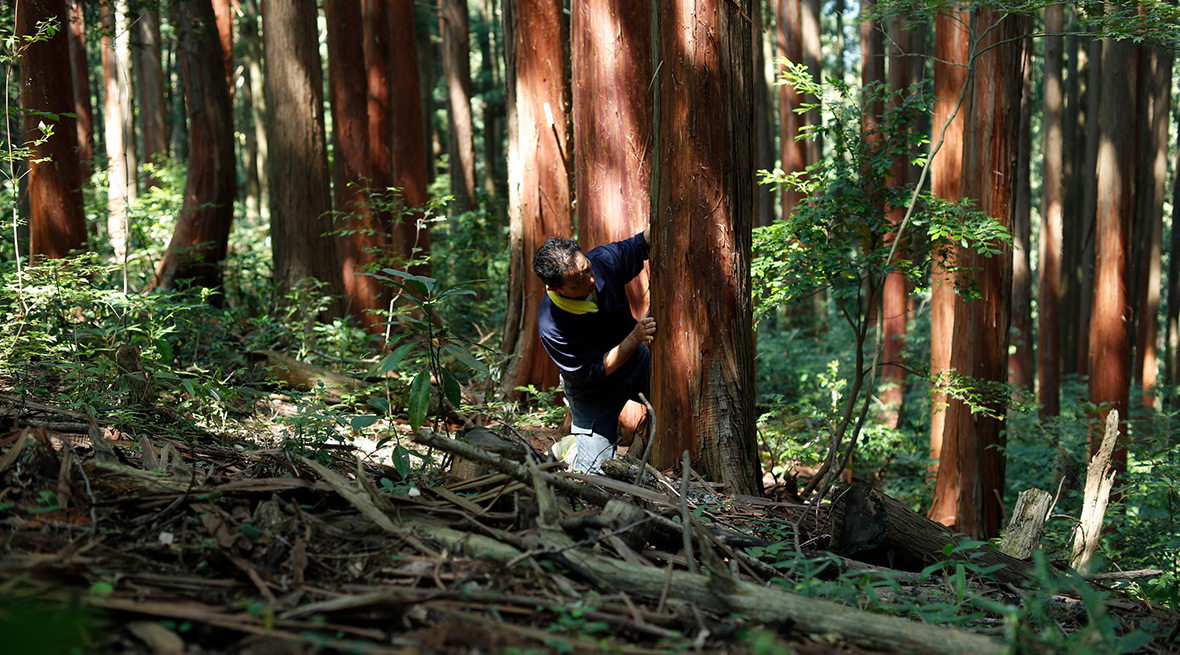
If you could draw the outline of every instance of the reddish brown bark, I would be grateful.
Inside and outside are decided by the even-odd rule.
[[[155,286],[164,289],[174,288],[179,280],[191,280],[196,285],[217,290],[221,284],[220,263],[226,255],[234,211],[236,179],[231,105],[212,6],[209,0],[182,0],[175,5],[180,42],[179,57],[181,61],[189,123],[189,164],[182,208],[176,227],[163,259],[157,268]],[[214,295],[214,302],[220,302],[220,295]]]
[[[75,104],[74,112],[77,116],[75,121],[83,179],[89,179],[93,173],[94,159],[94,122],[85,35],[86,31],[82,0],[72,0],[69,4],[68,40]]]
[[[656,132],[654,136],[651,284],[653,314],[659,327],[653,343],[652,399],[659,418],[652,459],[658,468],[672,465],[688,449],[695,467],[724,484],[728,493],[761,493],[761,474],[757,453],[754,416],[753,344],[749,260],[754,207],[752,136],[750,25],[737,4],[724,0],[701,0],[689,11],[680,3],[657,3],[657,60],[663,62],[656,84]]]
[[[817,83],[821,81],[823,60],[821,48],[821,28],[820,17],[823,4],[822,0],[800,0],[800,23],[802,42],[802,62],[807,68],[810,77]],[[817,136],[806,141],[806,165],[810,166],[821,159],[822,140]],[[821,122],[821,108],[817,106],[809,110],[803,118],[807,125],[816,126]],[[818,99],[811,94],[804,99],[810,103],[818,103]]]
[[[906,279],[900,271],[888,273],[882,289],[883,346],[880,390],[878,394],[884,406],[884,423],[895,429],[900,423],[903,414],[906,379],[906,370],[900,361],[905,342],[908,318],[908,291]],[[890,21],[889,84],[892,89],[899,90],[906,89],[910,83],[910,69],[907,57],[910,44],[909,33],[903,18]],[[895,187],[905,185],[911,164],[908,154],[895,157],[888,184]],[[886,208],[887,219],[895,226],[900,225],[905,216],[905,206],[891,206]],[[906,258],[906,251],[900,247],[895,258]]]
[[[466,211],[473,206],[475,195],[475,170],[472,115],[470,106],[471,90],[469,51],[468,10],[467,0],[439,0],[441,9],[443,25],[443,65],[449,103],[448,148],[450,158],[451,192],[455,199],[453,209],[458,212]]]
[[[1015,206],[1013,222],[1013,266],[1011,300],[1012,305],[1011,318],[1013,332],[1011,353],[1008,357],[1009,381],[1016,389],[1032,391],[1034,379],[1034,362],[1032,320],[1031,220],[1031,124],[1032,102],[1022,102],[1018,124],[1018,142],[1016,176]],[[1031,42],[1026,41],[1022,56],[1023,60],[1022,97],[1031,98],[1031,65],[1032,61]]]
[[[1097,155],[1095,268],[1089,339],[1090,401],[1100,408],[1094,424],[1091,448],[1095,452],[1100,441],[1106,416],[1111,409],[1118,409],[1120,418],[1128,416],[1131,375],[1131,299],[1128,295],[1132,221],[1136,205],[1137,162],[1135,148],[1124,145],[1136,143],[1139,137],[1141,92],[1139,87],[1141,47],[1128,42],[1106,41],[1103,46],[1102,65],[1102,93],[1098,114],[1100,141]],[[1126,471],[1126,449],[1117,447],[1112,463],[1115,471]]]
[[[787,174],[805,171],[808,155],[806,141],[798,139],[804,116],[794,111],[803,105],[803,95],[793,85],[784,84],[779,87],[779,113],[782,168]],[[784,57],[797,65],[803,61],[803,44],[801,24],[800,0],[777,0],[777,50],[779,58]],[[782,189],[782,217],[787,218],[803,197],[800,192],[788,186]]]
[[[1055,4],[1046,10],[1046,26],[1045,51],[1042,132],[1042,154],[1043,158],[1039,269],[1038,274],[1038,302],[1037,361],[1038,391],[1041,418],[1056,417],[1060,411],[1060,391],[1061,357],[1059,314],[1059,297],[1061,286],[1062,230],[1064,194],[1063,79],[1063,38],[1058,36],[1064,29],[1063,7]]]
[[[387,0],[362,0],[364,42],[364,60],[367,90],[367,130],[369,146],[369,173],[374,191],[383,192],[392,182],[390,147],[392,143],[390,112],[390,45],[391,29],[397,27],[389,18],[389,7]],[[377,211],[376,219],[388,226],[392,215],[387,211]],[[416,56],[414,61],[399,61],[399,66],[416,69]],[[411,12],[409,25],[413,30],[413,16]]]
[[[1090,374],[1090,347],[1094,292],[1097,282],[1095,277],[1096,269],[1097,200],[1098,186],[1095,182],[1097,177],[1101,127],[1101,113],[1100,104],[1104,94],[1105,76],[1103,72],[1103,41],[1096,38],[1089,41],[1086,80],[1086,109],[1082,136],[1085,142],[1083,167],[1079,174],[1078,182],[1082,190],[1081,216],[1078,222],[1077,250],[1074,258],[1078,292],[1076,302],[1071,304],[1070,308],[1077,325],[1076,352],[1069,354],[1077,361],[1071,371],[1083,376]]]
[[[537,314],[546,286],[532,272],[532,256],[549,236],[572,236],[572,200],[568,117],[570,109],[567,88],[561,2],[557,0],[507,0],[504,5],[509,151],[510,276],[503,353],[513,356],[502,379],[504,391],[515,394],[515,388],[532,384],[543,390],[558,384],[557,369],[543,350],[537,330]],[[596,244],[584,243],[587,249]]]
[[[964,12],[960,14],[939,14],[935,21],[935,48],[934,83],[936,102],[934,109],[934,128],[943,132],[941,147],[932,161],[931,184],[934,195],[942,199],[955,201],[962,197],[961,179],[964,132],[964,112],[959,105],[967,77],[965,65],[969,58],[968,15]],[[945,270],[940,260],[936,256],[931,269],[931,374],[936,384],[932,395],[930,453],[932,461],[931,474],[936,472],[941,451],[946,413],[946,395],[937,391],[940,378],[950,370],[950,347],[953,334],[955,292],[952,278]],[[953,510],[936,503],[930,510],[930,519],[945,523]]]
[[[233,50],[233,10],[231,6],[231,0],[211,0],[215,17],[219,43],[223,60],[226,79],[226,85],[232,105],[235,84],[234,79],[235,68]]]
[[[428,167],[424,120],[421,103],[416,101],[421,93],[413,1],[409,0],[397,0],[389,6],[389,43],[392,61],[399,64],[390,68],[389,93],[391,98],[403,100],[391,103],[392,146],[390,160],[392,185],[402,190],[403,202],[407,208],[422,208],[427,202]],[[417,226],[418,212],[400,216],[392,225],[391,256],[403,261],[430,251],[430,235],[427,226]],[[428,273],[429,265],[421,265],[412,269],[416,273]]]
[[[324,8],[328,30],[329,88],[332,116],[334,152],[333,186],[334,208],[337,213],[337,227],[345,230],[337,239],[349,313],[374,332],[382,332],[387,310],[387,295],[381,281],[365,274],[383,263],[387,240],[385,228],[373,214],[368,199],[369,175],[367,86],[363,50],[360,0],[325,0]]]
[[[1028,32],[1028,19],[989,10],[972,11],[972,32],[987,35],[979,42],[966,120],[973,128],[965,132],[962,177],[962,194],[975,200],[977,208],[1011,228],[1013,220],[1022,78],[1022,37]],[[1004,465],[1002,422],[1006,410],[1007,394],[977,387],[987,412],[979,412],[958,398],[952,398],[948,406],[934,500],[941,522],[977,539],[997,536],[1003,509]],[[1001,253],[987,258],[967,248],[959,250],[960,262],[969,266],[981,298],[956,300],[950,366],[972,384],[987,385],[1006,381],[1010,317],[1012,261],[1011,247],[1001,246]]]
[[[160,18],[158,9],[146,8],[139,15],[136,22],[140,41],[135,60],[139,70],[138,98],[143,151],[147,161],[157,165],[165,165],[168,154],[168,142],[162,61],[162,46],[160,28]],[[155,175],[149,175],[146,182],[149,187],[160,186],[160,181]]]
[[[326,292],[342,298],[344,291],[335,239],[330,235],[332,206],[324,116],[323,81],[316,26],[317,12],[315,3],[284,0],[262,0],[265,104],[274,116],[282,116],[282,121],[266,121],[266,142],[271,156],[266,158],[266,177],[270,180],[269,209],[275,281],[282,295],[306,279],[312,278],[326,283]],[[343,312],[342,301],[331,309],[336,316]]]
[[[577,147],[574,157],[577,185],[579,242],[588,247],[627,238],[648,228],[650,209],[649,191],[651,171],[651,93],[646,89],[652,78],[650,57],[641,56],[650,40],[650,8],[640,2],[621,3],[609,0],[590,0],[576,5],[572,18],[573,122]],[[633,314],[638,318],[648,314],[648,274],[645,270],[627,289]],[[639,405],[629,405],[620,419],[625,433],[632,432],[643,413]]]
[[[81,188],[83,180],[78,151],[78,135],[73,118],[62,116],[52,127],[53,135],[35,148],[28,164],[28,188],[31,249],[32,256],[60,258],[86,246],[87,237]],[[29,44],[20,61],[21,83],[20,99],[23,109],[60,115],[73,112],[76,106],[71,74],[68,30],[63,29],[50,39]],[[69,15],[64,0],[20,0],[16,6],[16,31],[22,37],[37,35],[38,22],[55,19],[60,27],[68,25]],[[49,121],[39,114],[26,114],[24,122],[24,143],[41,139],[40,123]]]

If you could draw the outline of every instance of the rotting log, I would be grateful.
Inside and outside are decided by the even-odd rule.
[[[1003,565],[992,574],[1000,582],[1024,584],[1032,572],[1031,564],[1005,554],[987,545],[964,552],[955,549],[966,536],[953,534],[946,527],[910,509],[900,502],[866,485],[853,483],[839,490],[834,498],[830,515],[831,550],[837,554],[871,563],[907,571],[920,571],[930,565],[946,559],[944,552],[949,545],[952,549],[950,558],[987,565]]]
[[[1008,555],[1021,559],[1028,559],[1037,548],[1043,535],[1046,518],[1052,503],[1052,495],[1041,489],[1029,489],[1020,493],[1010,521],[1001,541],[1000,550]]]
[[[765,623],[788,623],[809,634],[837,634],[852,643],[891,652],[924,653],[951,655],[998,655],[1005,650],[1002,643],[986,636],[863,611],[829,601],[800,596],[783,590],[716,575],[707,576],[634,565],[577,548],[564,550],[565,557],[617,590],[641,597],[655,599],[667,588],[667,597],[713,612],[742,615],[750,620]],[[454,553],[504,562],[520,560],[524,552],[491,538],[443,527],[415,522],[411,528],[418,537],[438,540]]]

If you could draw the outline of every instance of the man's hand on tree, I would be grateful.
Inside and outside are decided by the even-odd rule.
[[[650,342],[656,330],[655,319],[649,316],[644,316],[618,346],[606,353],[603,362],[606,375],[610,375],[620,368],[634,353],[640,344]]]
[[[651,343],[656,329],[656,323],[654,318],[649,316],[645,316],[637,321],[637,324],[630,334],[628,338],[632,339],[637,346],[642,343]]]

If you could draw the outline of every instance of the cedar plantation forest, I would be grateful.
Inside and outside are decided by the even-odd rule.
[[[348,652],[1072,653],[1177,652],[1180,602],[1180,416],[1180,99],[1180,9],[1170,0],[986,2],[798,0],[2,0],[5,97],[0,205],[0,642],[15,653]],[[532,273],[531,256],[549,235],[576,238],[586,250],[651,227],[651,260],[628,289],[634,315],[655,317],[651,396],[623,410],[623,454],[599,477],[568,472],[548,451],[570,428],[556,368],[541,346],[535,318],[546,286]]]

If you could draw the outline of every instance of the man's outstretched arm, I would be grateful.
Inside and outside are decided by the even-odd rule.
[[[651,341],[656,329],[655,319],[649,316],[645,316],[638,321],[635,327],[620,344],[606,353],[603,360],[605,374],[609,376],[626,363],[641,343],[646,343]]]

